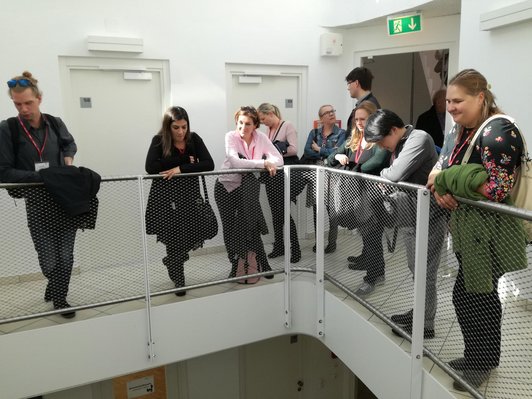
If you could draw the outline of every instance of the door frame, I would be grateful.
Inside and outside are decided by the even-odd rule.
[[[391,47],[368,49],[361,51],[353,51],[353,68],[362,66],[364,57],[380,56],[409,53],[413,53],[429,51],[433,51],[441,49],[449,49],[448,72],[448,77],[454,76],[458,71],[458,61],[459,47],[457,41],[441,41],[443,42],[438,42],[416,45]],[[353,99],[347,98],[346,109],[350,110],[353,109],[354,105]],[[452,126],[452,121],[447,112],[446,114],[446,130],[448,126]]]
[[[169,66],[169,60],[159,59],[122,58],[114,57],[69,56],[58,56],[61,91],[65,113],[65,118],[68,126],[75,126],[73,104],[70,100],[72,96],[71,70],[106,70],[136,72],[158,72],[160,75],[160,91],[162,108],[161,116],[171,104],[171,90]]]

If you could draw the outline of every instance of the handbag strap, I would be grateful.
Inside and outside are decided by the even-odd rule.
[[[279,127],[278,127],[272,140],[271,139],[272,143],[276,141],[276,138],[280,130],[285,122],[286,121],[282,121],[282,122]]]
[[[495,114],[485,120],[475,133],[466,151],[462,160],[461,164],[467,164],[469,160],[473,150],[476,141],[486,126],[493,120],[498,118],[502,118],[507,120],[511,123],[515,125],[515,121],[512,117],[502,114]],[[526,144],[522,135],[519,129],[516,124],[517,129],[521,135],[524,146],[523,147],[526,154]]]
[[[204,197],[206,203],[209,203],[208,191],[207,190],[205,178],[203,175],[201,177],[203,189]]]

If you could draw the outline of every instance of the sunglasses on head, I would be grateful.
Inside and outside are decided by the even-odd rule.
[[[30,80],[26,79],[22,78],[24,79],[12,79],[6,82],[9,88],[13,88],[17,86],[18,85],[21,87],[29,87],[33,86]]]

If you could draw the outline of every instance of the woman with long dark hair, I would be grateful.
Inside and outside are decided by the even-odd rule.
[[[153,180],[146,210],[146,233],[157,235],[157,240],[162,242],[166,247],[167,256],[163,258],[163,264],[167,267],[170,279],[174,282],[176,288],[183,287],[185,283],[184,262],[189,259],[188,252],[201,246],[203,242],[200,237],[195,209],[196,202],[201,195],[198,177],[177,177],[178,174],[209,171],[214,169],[214,162],[208,150],[200,136],[190,130],[190,122],[186,109],[174,105],[165,112],[160,130],[153,138],[147,154],[145,167],[148,174],[160,174],[162,178]],[[175,294],[179,296],[185,295],[185,291],[181,291]]]

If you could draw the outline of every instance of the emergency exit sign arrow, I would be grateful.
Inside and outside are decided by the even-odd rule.
[[[417,14],[413,15],[394,17],[388,17],[388,33],[390,36],[421,31],[421,14]]]

